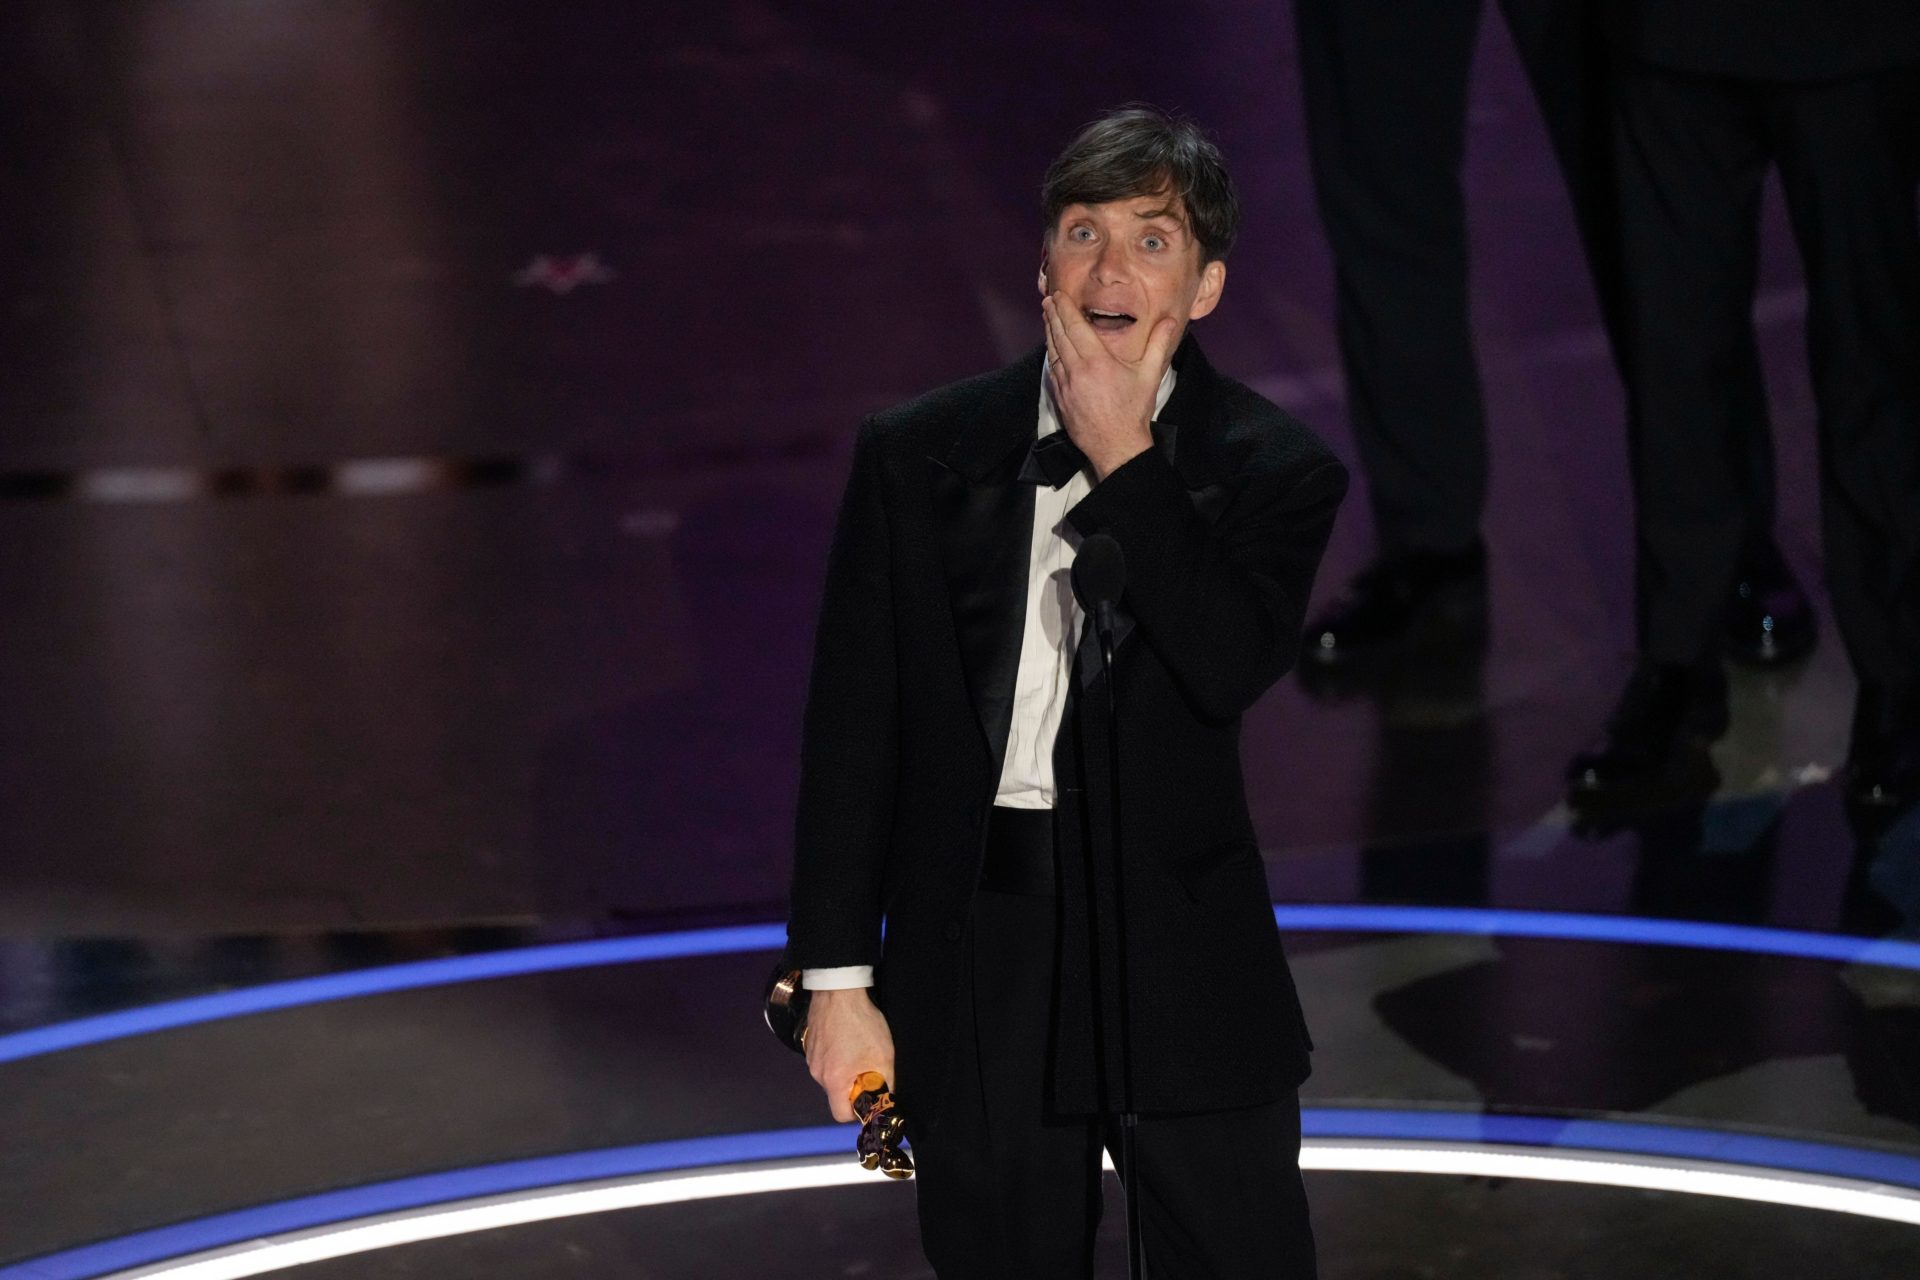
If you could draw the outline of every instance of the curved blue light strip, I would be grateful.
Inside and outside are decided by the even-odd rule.
[[[785,943],[784,925],[767,923],[545,945],[363,969],[256,986],[156,1004],[57,1023],[0,1036],[0,1063],[117,1039],[230,1018],[318,1003],[459,983],[595,966],[780,949]]]
[[[850,1126],[833,1125],[662,1142],[563,1154],[443,1172],[329,1192],[179,1223],[0,1268],[0,1280],[81,1280],[279,1234],[363,1219],[387,1213],[537,1188],[556,1188],[604,1179],[797,1157],[847,1156]],[[1302,1110],[1303,1136],[1327,1139],[1385,1139],[1416,1142],[1469,1142],[1549,1149],[1664,1156],[1840,1177],[1920,1190],[1920,1159],[1826,1144],[1642,1123],[1417,1110],[1307,1107]]]
[[[779,950],[786,943],[783,924],[761,924],[555,944],[366,969],[269,984],[66,1021],[0,1036],[0,1063],[198,1023],[331,1001],[472,981],[586,967],[710,955]],[[1282,930],[1312,931],[1467,934],[1688,947],[1920,970],[1920,943],[1690,921],[1536,911],[1401,906],[1283,904],[1273,909]]]
[[[1688,920],[1520,910],[1407,906],[1286,904],[1274,907],[1281,928],[1296,931],[1366,931],[1532,937],[1562,940],[1657,945],[1784,956],[1920,970],[1920,943]]]

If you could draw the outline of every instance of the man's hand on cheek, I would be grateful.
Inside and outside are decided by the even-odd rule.
[[[1171,316],[1156,321],[1140,360],[1131,362],[1114,354],[1075,304],[1057,292],[1043,298],[1049,369],[1055,402],[1068,435],[1088,457],[1099,480],[1153,443],[1150,428],[1157,391],[1171,358],[1179,326]]]

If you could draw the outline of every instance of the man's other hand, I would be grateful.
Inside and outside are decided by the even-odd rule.
[[[808,1002],[805,1052],[810,1075],[825,1090],[834,1120],[847,1123],[856,1119],[848,1092],[861,1071],[876,1070],[884,1075],[897,1098],[898,1084],[894,1074],[894,1050],[889,1027],[882,1012],[873,1004],[865,987],[813,991]]]

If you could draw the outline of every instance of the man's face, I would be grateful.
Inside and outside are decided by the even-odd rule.
[[[1213,310],[1224,284],[1225,265],[1217,260],[1202,266],[1202,250],[1188,228],[1185,212],[1176,194],[1134,196],[1106,203],[1070,205],[1062,211],[1043,252],[1038,284],[1042,296],[1058,291],[1084,315],[1112,354],[1131,362],[1141,359],[1156,320],[1172,315],[1181,327]]]

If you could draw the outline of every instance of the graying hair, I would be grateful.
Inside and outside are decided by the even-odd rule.
[[[1135,102],[1110,111],[1084,127],[1048,168],[1041,189],[1046,237],[1051,238],[1062,211],[1073,204],[1094,204],[1171,192],[1179,198],[1191,234],[1201,247],[1203,264],[1226,257],[1237,236],[1240,218],[1237,194],[1216,144],[1190,119]]]

